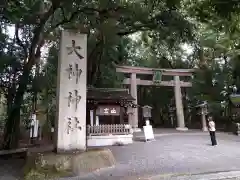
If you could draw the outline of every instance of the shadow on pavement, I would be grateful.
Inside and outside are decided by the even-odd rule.
[[[0,170],[0,180],[15,180],[21,178],[23,176],[22,171],[23,165],[24,167],[25,160],[23,159],[12,158],[10,159],[0,159],[0,165],[1,163]]]

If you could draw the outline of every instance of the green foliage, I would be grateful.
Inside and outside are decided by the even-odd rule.
[[[16,125],[16,115],[20,111],[22,116],[21,120],[27,123],[28,115],[40,105],[45,108],[50,122],[54,119],[56,92],[58,49],[60,30],[68,28],[88,34],[88,86],[101,87],[121,87],[122,76],[115,72],[114,64],[120,64],[159,68],[198,68],[193,80],[193,88],[183,92],[188,95],[190,99],[184,98],[184,103],[193,107],[202,101],[207,100],[214,104],[218,104],[222,101],[228,102],[228,96],[232,91],[233,84],[240,88],[240,53],[239,2],[233,0],[229,1],[223,0],[204,0],[200,1],[194,0],[140,0],[136,1],[104,0],[94,1],[58,0],[30,0],[9,0],[6,7],[1,9],[0,16],[2,20],[0,26],[0,87],[6,101],[7,116],[6,121]],[[168,117],[169,105],[173,103],[173,90],[165,87],[141,87],[139,104],[148,104],[156,107],[156,118]],[[183,46],[187,44],[192,49],[192,53],[187,53]],[[6,31],[11,27],[14,32],[14,37]],[[159,94],[166,94],[166,96],[159,96]]]

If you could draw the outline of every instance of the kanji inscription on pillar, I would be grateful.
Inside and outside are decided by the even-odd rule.
[[[79,67],[79,64],[77,63],[75,63],[75,68],[76,80],[76,84],[78,84],[82,71]]]
[[[80,119],[77,117],[68,117],[67,120],[67,128],[66,126],[67,130],[67,134],[69,134],[74,131],[78,130],[82,130]]]
[[[73,130],[72,125],[72,118],[68,117],[70,118],[67,118],[68,122],[67,120],[67,134],[71,134],[69,133]]]
[[[78,90],[74,90],[75,98],[75,111],[79,110],[78,109],[78,104],[79,104],[81,100],[81,96],[79,95],[79,91]]]
[[[80,77],[82,73],[82,69],[80,67],[79,69],[79,64],[77,63],[75,63],[74,69],[72,64],[69,64],[67,69],[66,70],[68,74],[68,79],[71,80],[74,76],[76,79],[76,83],[77,85],[80,79]]]
[[[76,46],[76,41],[74,40],[73,39],[70,47],[67,47],[68,55],[72,55],[70,54],[75,53],[78,57],[80,59],[84,59],[84,55],[83,57],[80,52],[78,51],[82,49],[81,46]]]
[[[87,88],[86,84],[87,68],[87,35],[85,34],[77,33],[69,31],[62,31],[61,37],[59,58],[58,65],[58,73],[57,96],[57,105],[56,132],[56,140],[55,144],[58,152],[65,151],[86,150],[86,94]]]

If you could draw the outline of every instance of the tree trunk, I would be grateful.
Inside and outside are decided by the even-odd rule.
[[[26,91],[28,80],[29,75],[30,71],[28,68],[25,68],[21,77],[20,76],[19,86],[16,92],[16,97],[15,95],[14,101],[11,107],[8,112],[5,126],[4,135],[4,141],[3,148],[7,150],[10,149],[14,149],[18,147],[19,140],[20,134],[20,114],[21,106],[23,99],[24,92]]]
[[[5,126],[4,137],[4,141],[3,148],[6,149],[16,149],[18,146],[20,134],[20,108],[13,108],[9,115],[8,116]]]

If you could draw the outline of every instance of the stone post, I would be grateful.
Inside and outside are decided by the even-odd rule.
[[[68,31],[62,31],[61,36],[60,48],[58,64],[58,71],[57,94],[57,105],[55,127],[55,147],[57,152],[61,152],[84,151],[86,148],[86,99],[87,63],[87,35]]]
[[[179,127],[175,128],[180,131],[185,131],[189,129],[185,127],[184,115],[183,111],[182,96],[180,84],[180,80],[179,76],[174,76],[175,84],[175,102],[176,106],[177,120],[177,126]]]
[[[128,107],[127,108],[128,120],[128,124],[130,124],[132,126],[133,125],[132,120],[132,109],[134,108]]]
[[[119,116],[120,120],[120,124],[124,124],[124,118],[123,120],[124,116],[123,117],[124,113],[123,115],[124,111],[123,107],[120,107],[120,118]]]
[[[203,110],[203,106],[202,108],[201,118],[202,120],[202,131],[208,131],[207,125],[206,122],[206,116]]]
[[[137,80],[136,75],[137,74],[133,73],[131,75],[131,84],[130,91],[132,96],[135,100],[134,103],[137,104]],[[132,111],[133,112],[131,116],[131,121],[129,121],[133,124],[131,124],[134,129],[138,128],[138,106],[137,108],[133,108]]]

